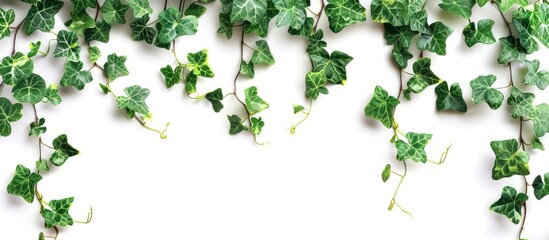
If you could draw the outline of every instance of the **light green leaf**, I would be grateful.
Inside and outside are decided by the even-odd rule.
[[[440,4],[438,6],[442,9],[446,11],[448,11],[460,16],[466,19],[470,18],[472,13],[471,10],[475,3],[475,0],[442,0]]]
[[[196,75],[208,78],[211,78],[215,76],[215,75],[209,64],[208,59],[208,51],[206,48],[195,53],[188,53],[187,56],[187,60],[190,62],[185,66]]]
[[[537,59],[532,61],[526,61],[526,63],[528,70],[525,77],[524,78],[524,84],[529,85],[536,85],[540,90],[544,90],[548,85],[549,87],[549,72],[546,70],[539,70],[540,63]]]
[[[32,136],[39,137],[47,131],[47,129],[45,125],[45,120],[44,118],[40,118],[38,121],[38,123],[34,122],[34,121],[30,123],[30,126],[29,137]]]
[[[251,127],[253,135],[259,135],[261,133],[262,129],[265,124],[265,123],[260,116],[259,118],[252,117],[251,120],[252,127]]]
[[[534,106],[532,105],[535,95],[531,93],[525,92],[527,93],[522,93],[517,87],[513,87],[510,95],[507,102],[511,107],[511,116],[516,119],[516,118],[523,117],[531,116],[534,112]]]
[[[442,81],[435,89],[435,94],[437,95],[436,106],[438,111],[444,110],[448,110],[460,112],[467,112],[467,106],[463,98],[462,90],[459,83],[453,83],[448,89],[448,85],[446,81]]]
[[[250,78],[254,78],[255,74],[254,64],[250,61],[249,63],[244,62],[246,61],[241,61],[240,68],[240,72],[241,74],[249,76]]]
[[[446,39],[454,31],[443,23],[438,21],[429,25],[432,34],[428,34],[422,33],[420,38],[417,41],[417,47],[421,50],[426,50],[435,53],[439,55],[446,55]]]
[[[484,102],[488,104],[491,109],[498,109],[502,105],[504,97],[501,92],[491,87],[494,83],[496,81],[496,77],[493,75],[488,75],[486,76],[480,76],[472,80],[470,83],[473,92],[472,95],[472,100],[474,104],[478,104]]]
[[[47,160],[42,159],[35,162],[37,171],[41,172],[44,171],[49,171],[49,167],[48,162]]]
[[[417,35],[417,32],[411,30],[409,26],[403,26],[395,27],[387,23],[383,25],[384,27],[384,37],[388,45],[393,45],[396,47],[401,47],[407,50],[411,43],[413,37]]]
[[[378,120],[386,127],[389,128],[393,127],[393,117],[396,106],[401,102],[394,97],[389,95],[386,90],[379,86],[375,86],[374,95],[365,108],[365,115],[370,118]]]
[[[257,64],[266,63],[271,65],[275,63],[275,61],[274,57],[271,52],[268,43],[264,40],[259,40],[255,42],[256,46],[252,54],[251,61],[253,64]]]
[[[46,94],[47,90],[46,84],[44,79],[40,76],[36,74],[32,74],[29,78],[23,80],[18,83],[12,88],[12,92],[13,96],[17,101],[22,102],[28,102],[32,104],[36,104],[43,100]]]
[[[306,74],[305,81],[306,89],[305,94],[306,98],[311,99],[309,100],[315,101],[321,93],[322,94],[329,94],[328,90],[325,85],[326,85],[328,80],[327,79],[324,70],[322,70],[318,72],[310,72]]]
[[[52,209],[45,208],[41,209],[40,215],[41,214],[45,221],[45,227],[47,228],[69,226],[73,226],[73,220],[69,213],[69,210],[72,205],[74,197],[67,198],[58,200],[51,200],[47,205]]]
[[[117,96],[118,109],[126,108],[138,113],[145,115],[149,114],[149,110],[147,104],[146,106],[145,99],[150,95],[150,90],[137,85],[133,85],[124,89],[126,96]]]
[[[95,63],[101,56],[101,52],[99,48],[95,46],[91,46],[93,47],[89,47],[88,50],[89,58],[90,62]]]
[[[101,7],[100,10],[103,15],[104,21],[110,25],[117,24],[125,24],[126,22],[125,15],[129,7],[121,2],[120,0],[105,0],[105,1]]]
[[[22,80],[28,78],[32,75],[34,67],[33,61],[27,56],[17,51],[13,56],[7,56],[3,58],[0,64],[0,75],[2,76],[4,83],[11,86],[15,85]]]
[[[495,0],[493,1],[500,10],[505,13],[506,12],[515,4],[523,7],[529,4],[527,0]]]
[[[546,3],[542,3],[544,4],[539,5],[538,15],[540,19],[540,24],[535,34],[536,38],[540,41],[538,42],[542,43],[545,47],[549,48],[549,5]]]
[[[391,174],[391,165],[389,164],[387,164],[384,168],[381,175],[382,179],[383,182],[385,183],[390,178]]]
[[[528,163],[529,159],[529,155],[526,151],[519,150],[519,142],[515,139],[511,139],[507,140],[497,141],[492,141],[490,144],[492,149],[496,156],[496,157],[492,171],[492,179],[497,180],[504,178],[509,177],[516,175],[527,175],[530,173]]]
[[[29,45],[30,50],[27,54],[28,59],[29,58],[33,58],[32,57],[36,56],[39,51],[41,46],[41,42],[39,41],[35,42],[31,42]]]
[[[538,137],[534,137],[533,141],[532,142],[532,149],[535,149],[543,151],[545,150],[545,148],[543,144]]]
[[[187,8],[184,13],[184,15],[189,16],[194,16],[197,18],[201,17],[207,10],[206,7],[200,5],[195,2],[192,2]]]
[[[534,112],[530,115],[528,115],[529,119],[533,122],[534,128],[534,133],[535,137],[540,137],[544,136],[548,131],[549,133],[549,105],[545,103],[543,103],[534,107]]]
[[[196,93],[197,76],[191,72],[190,72],[186,75],[185,80],[185,90],[187,93],[188,94]]]
[[[164,77],[164,80],[167,88],[170,88],[175,85],[181,82],[182,80],[182,72],[183,68],[182,67],[178,65],[175,69],[168,65],[165,67],[160,69],[160,71]]]
[[[507,217],[512,223],[517,224],[519,223],[522,217],[521,208],[523,203],[528,200],[528,196],[523,193],[517,193],[516,189],[509,186],[505,186],[502,191],[500,199],[491,205],[490,208],[491,211],[501,214]]]
[[[7,187],[7,191],[9,194],[19,196],[29,203],[31,203],[34,201],[35,191],[35,185],[43,178],[39,174],[33,173],[27,168],[24,166],[19,164],[16,168],[14,176],[10,182]]]
[[[127,0],[129,6],[132,8],[133,12],[135,18],[141,18],[146,15],[152,14],[153,13],[153,9],[150,7],[149,0]]]
[[[408,88],[414,93],[419,93],[423,91],[427,87],[434,84],[440,83],[442,80],[430,69],[431,65],[431,58],[422,58],[413,63],[413,70],[415,74],[412,77],[407,83]]]
[[[23,24],[23,28],[26,34],[30,35],[36,31],[37,29],[43,32],[48,32],[52,30],[55,24],[55,16],[63,6],[64,4],[62,1],[52,0],[38,2],[36,5],[32,5],[29,10]]]
[[[10,25],[15,21],[15,11],[12,9],[8,9],[6,12],[5,10],[0,8],[0,39],[2,39],[11,35]]]
[[[293,106],[293,110],[294,114],[296,114],[306,109],[304,108],[306,107],[304,107],[300,105],[294,104]]]
[[[339,51],[335,51],[330,54],[329,55],[327,51],[323,50],[317,54],[309,55],[310,58],[313,63],[313,71],[316,72],[324,71],[326,75],[327,81],[333,84],[340,84],[344,85],[347,80],[346,67],[354,58],[344,53]]]
[[[150,19],[149,15],[144,15],[140,18],[136,18],[130,23],[131,33],[131,39],[135,41],[144,41],[148,44],[153,44],[155,38],[157,34],[156,29],[153,27],[149,27],[148,24]]]
[[[43,232],[40,232],[39,236],[39,240],[45,240],[45,236]]]
[[[502,45],[502,49],[499,55],[497,60],[499,64],[507,64],[514,61],[524,61],[526,58],[526,52],[522,46],[520,44],[519,40],[511,36],[507,36],[509,37],[504,37],[499,39],[499,40]]]
[[[213,91],[206,94],[205,97],[212,105],[212,107],[215,112],[219,112],[224,106],[221,101],[222,101],[224,97],[221,88],[217,88],[217,89]]]
[[[260,23],[260,18],[266,14],[267,10],[267,0],[234,0],[232,6],[231,14],[230,17],[230,21],[233,23],[243,21],[249,21],[252,25]]]
[[[427,161],[427,156],[424,148],[428,143],[432,137],[432,134],[417,133],[409,132],[405,134],[408,142],[398,139],[395,143],[397,150],[397,160],[401,161],[410,159],[415,162],[419,162],[426,163]]]
[[[270,106],[269,105],[268,103],[258,96],[258,91],[256,87],[252,86],[244,90],[246,107],[250,115],[253,115],[266,109]]]
[[[476,0],[477,4],[481,7],[483,7],[485,5],[487,5],[485,4],[491,1],[489,0]]]
[[[543,181],[541,175],[536,176],[532,184],[532,186],[534,189],[534,194],[537,199],[540,200],[544,197],[548,195],[549,195],[549,173],[545,173],[543,177]]]
[[[305,22],[307,14],[306,15],[305,9],[307,5],[305,0],[279,0],[275,2],[275,6],[279,11],[276,22],[276,26],[280,27],[288,25],[292,28],[297,29],[301,28]]]
[[[8,98],[0,97],[0,136],[6,137],[10,135],[12,130],[11,127],[10,122],[15,122],[21,119],[23,115],[23,105],[19,103],[12,104]]]
[[[92,76],[89,70],[82,70],[83,66],[83,62],[77,61],[79,62],[67,61],[65,63],[65,71],[60,82],[61,86],[72,86],[78,90],[84,89],[85,85],[93,80]]]
[[[125,65],[127,58],[126,56],[116,56],[118,55],[114,53],[109,55],[107,61],[104,65],[104,69],[105,73],[108,78],[109,81],[112,81],[119,77],[129,75],[129,71],[127,69]]]
[[[61,103],[62,101],[61,97],[60,97],[57,84],[54,83],[49,86],[46,92],[45,99],[53,105],[57,105]]]
[[[366,9],[360,4],[358,0],[328,0],[328,5],[326,5],[325,11],[328,18],[329,24],[330,29],[335,33],[339,32],[348,26],[355,23],[362,22],[366,21]]]
[[[471,47],[477,43],[488,44],[492,44],[496,42],[496,41],[492,32],[492,28],[495,22],[490,19],[485,19],[478,21],[478,26],[473,22],[469,23],[463,30],[463,34],[465,38],[465,42],[468,47]]]
[[[68,143],[68,138],[66,134],[62,134],[57,137],[53,140],[53,146],[55,150],[50,159],[50,161],[53,165],[58,166],[62,166],[69,158],[79,154],[79,151],[73,147]]]
[[[110,38],[110,35],[111,25],[104,21],[98,21],[95,28],[87,29],[85,32],[85,38],[86,42],[97,41],[105,43],[109,42]]]
[[[232,134],[236,134],[242,131],[248,131],[249,129],[248,127],[243,125],[242,122],[243,122],[241,118],[240,117],[236,115],[231,115],[230,117],[229,115],[227,116],[230,123],[230,128],[229,133]]]
[[[79,36],[84,36],[85,32],[87,29],[91,29],[96,27],[96,23],[94,19],[87,12],[83,11],[79,12],[71,12],[71,20],[70,20],[65,24],[68,25],[69,29],[73,31]]]
[[[80,47],[77,34],[74,32],[69,32],[64,30],[60,30],[57,36],[57,44],[53,54],[55,58],[64,57],[68,57],[69,61],[78,61],[79,59],[81,47]]]
[[[160,43],[169,43],[178,37],[186,35],[193,35],[197,32],[198,20],[195,16],[189,16],[181,17],[179,12],[175,7],[170,7],[170,8],[159,13],[159,17],[160,29],[158,35],[158,39]]]

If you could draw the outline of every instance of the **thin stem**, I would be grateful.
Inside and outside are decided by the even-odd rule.
[[[179,4],[179,8],[178,8],[180,13],[183,13],[184,7],[185,9],[186,0],[180,0]]]
[[[243,41],[243,45],[250,49],[250,50],[255,51],[255,49],[244,42]]]
[[[88,213],[86,221],[81,221],[73,220],[73,222],[83,224],[87,224],[91,222],[93,217],[93,209],[90,205],[90,209]]]
[[[437,165],[440,165],[445,162],[446,159],[449,151],[452,145],[451,143],[445,150],[446,151],[443,151],[438,161],[429,160],[428,158],[429,163],[430,162]]]
[[[5,83],[3,80],[0,84],[0,94],[2,90],[5,84]]]
[[[506,25],[507,28],[510,36],[512,36],[512,30],[510,24],[507,20],[504,14],[499,8],[495,4],[494,0],[491,0],[492,5],[496,8],[503,20]]]
[[[406,71],[403,69],[399,67],[399,68],[401,72],[411,76],[416,75],[413,73],[409,73],[411,72]]]
[[[294,135],[295,133],[296,128],[306,120],[309,116],[311,112],[313,104],[313,100],[310,100],[309,103],[309,107],[307,112],[304,112],[305,116],[298,122],[290,127],[290,134]]]
[[[526,200],[521,206],[523,211],[522,220],[519,231],[518,236],[518,240],[524,239],[522,237],[522,233],[525,228],[525,225],[527,213],[527,207]],[[527,195],[528,195],[528,187],[529,185],[527,181],[526,176],[523,176],[524,186],[524,194]]]
[[[316,17],[319,15],[313,11],[308,7],[305,9]]]
[[[25,22],[26,18],[25,18],[15,27],[15,31],[12,44],[12,51],[11,55],[13,56],[14,55],[16,51],[16,47],[17,37],[18,33],[21,28],[22,24]]]
[[[42,145],[53,150],[55,150],[55,148],[49,145],[42,142],[41,143]]]
[[[163,11],[164,10],[168,9],[167,8],[168,0],[165,0],[164,3]]]
[[[397,97],[397,99],[401,99],[400,98],[402,94],[404,89],[403,86],[403,79],[402,74],[404,70],[403,70],[399,67],[397,65],[397,67],[399,70],[399,89]]]
[[[166,133],[170,124],[170,122],[168,122],[163,130],[160,130],[149,126],[146,121],[142,120],[137,117],[134,117],[144,128],[157,133],[159,134],[161,139],[165,139],[167,138],[167,134]]]
[[[325,3],[324,0],[320,0],[321,2],[321,7],[319,11],[315,15],[317,18],[315,23],[313,27],[313,32],[316,32],[317,30],[318,25],[323,12],[325,7]]]
[[[96,0],[96,11],[94,19],[94,20],[96,23],[99,15],[100,9],[100,4],[98,0]]]
[[[400,175],[400,179],[389,205],[388,210],[391,211],[395,205],[403,212],[409,215],[413,220],[413,215],[408,211],[406,210],[397,203],[396,198],[400,188],[407,174],[407,169],[406,160],[404,160],[402,161],[404,169],[404,173]]]

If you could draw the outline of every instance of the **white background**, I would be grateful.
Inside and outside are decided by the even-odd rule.
[[[76,225],[62,231],[59,239],[240,239],[471,239],[516,239],[518,228],[501,215],[488,211],[489,205],[499,198],[503,186],[510,185],[522,190],[522,180],[518,176],[493,182],[491,175],[494,157],[488,142],[518,137],[519,123],[510,117],[507,104],[493,112],[486,104],[472,105],[469,81],[480,75],[495,74],[498,78],[495,86],[504,86],[508,83],[507,68],[495,62],[501,44],[465,46],[461,32],[467,21],[437,8],[438,1],[428,1],[429,22],[441,19],[455,30],[448,40],[447,56],[439,56],[425,52],[433,61],[432,69],[445,81],[461,83],[469,109],[465,114],[436,112],[434,86],[398,106],[396,117],[403,131],[428,132],[434,135],[427,149],[428,156],[434,160],[451,142],[453,146],[444,165],[409,163],[409,173],[398,196],[399,203],[414,214],[415,220],[395,209],[390,213],[387,208],[398,179],[394,177],[384,184],[379,176],[385,164],[391,163],[397,171],[402,170],[395,158],[396,150],[389,142],[391,131],[364,116],[364,107],[371,97],[375,86],[380,85],[396,96],[399,77],[390,59],[391,47],[385,45],[381,25],[371,21],[369,2],[361,2],[368,8],[368,21],[350,26],[338,34],[331,33],[324,15],[319,26],[325,31],[329,50],[342,50],[355,58],[347,67],[348,81],[346,86],[334,86],[314,104],[310,118],[291,137],[287,128],[300,117],[292,115],[292,103],[307,105],[304,95],[304,74],[312,68],[305,52],[306,40],[286,34],[286,28],[276,29],[273,22],[268,41],[276,59],[276,65],[256,68],[255,79],[240,78],[239,92],[251,85],[258,86],[260,96],[270,103],[270,108],[260,114],[266,122],[260,141],[271,142],[264,146],[256,146],[249,134],[228,135],[227,114],[242,113],[241,106],[232,98],[225,99],[223,112],[214,113],[207,101],[197,102],[185,97],[181,86],[166,89],[158,69],[174,62],[170,53],[129,39],[130,31],[127,25],[113,27],[110,44],[99,44],[103,53],[100,64],[113,52],[127,56],[130,75],[116,80],[112,85],[119,93],[128,85],[139,84],[152,90],[148,103],[154,115],[153,125],[160,127],[170,120],[169,138],[165,141],[125,117],[111,96],[103,95],[97,83],[106,81],[97,69],[92,70],[95,79],[81,93],[71,88],[62,89],[63,104],[55,107],[42,104],[38,106],[39,116],[45,118],[48,131],[43,138],[48,143],[61,133],[67,133],[71,144],[81,150],[81,154],[71,159],[62,167],[45,174],[39,188],[47,200],[72,196],[76,198],[71,213],[75,219],[84,221],[89,204],[94,208],[94,220],[88,225]],[[197,35],[178,39],[177,52],[183,60],[187,54],[207,47],[216,78],[199,80],[198,88],[201,94],[221,86],[228,93],[239,65],[239,28],[231,41],[216,33],[220,3],[208,5],[208,11],[201,19]],[[8,195],[5,191],[0,191],[0,221],[2,239],[35,239],[40,231],[44,231],[38,203],[27,204],[21,198]],[[13,136],[0,139],[0,186],[7,186],[18,162],[32,168],[37,157],[37,140],[26,136],[33,116],[29,105],[25,105],[25,116],[13,125]],[[546,219],[549,214],[549,199],[537,201],[531,193],[524,237],[546,240],[549,236]],[[58,82],[62,75],[63,59],[55,59],[51,56],[35,58],[36,71],[50,83]],[[488,18],[496,20],[494,31],[496,38],[506,36],[506,29],[496,9],[488,4],[483,8],[474,7],[472,21]],[[549,171],[548,152],[531,152],[529,181],[539,174]],[[26,52],[29,40],[54,38],[50,33],[37,33],[30,38],[21,33],[16,50]],[[540,59],[543,69],[549,69],[548,50],[544,49],[528,59]],[[0,41],[1,56],[9,55],[11,38]],[[523,64],[514,64],[516,82],[520,82],[525,73]],[[65,8],[56,21],[56,31],[63,28],[62,23],[69,18]],[[0,4],[4,8],[22,5],[17,1],[9,0]],[[18,9],[17,23],[21,21],[24,9]],[[549,99],[538,94],[535,104]],[[11,88],[5,87],[1,96],[9,96]],[[246,42],[252,46],[256,38],[247,38]],[[532,129],[528,122],[525,132],[531,135]],[[157,10],[162,7],[159,1],[152,6]],[[313,9],[317,10],[318,2],[313,0]],[[522,88],[537,92],[535,87]],[[251,52],[245,49],[248,60]],[[503,89],[506,97],[510,89]]]

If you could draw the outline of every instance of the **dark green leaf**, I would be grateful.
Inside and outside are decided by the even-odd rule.
[[[189,16],[181,17],[179,11],[175,8],[172,7],[159,13],[159,17],[160,29],[158,33],[158,39],[160,43],[168,43],[172,41],[178,37],[186,35],[193,35],[197,32],[198,20],[195,16]]]
[[[84,36],[85,32],[87,29],[91,29],[96,27],[96,23],[94,19],[87,12],[83,11],[79,12],[71,12],[71,19],[68,23],[68,27],[73,31],[79,36]]]
[[[11,35],[10,25],[15,21],[15,11],[12,9],[8,9],[6,12],[5,10],[0,8],[0,39],[2,39]]]
[[[41,42],[39,41],[35,42],[31,42],[29,45],[30,50],[28,54],[27,52],[27,57],[30,58],[36,56],[39,51],[41,46]]]
[[[407,10],[405,4],[401,1],[392,1],[376,0],[371,1],[371,14],[372,18],[375,22],[384,23],[388,23],[394,26],[400,26],[405,24],[404,19],[406,15]]]
[[[301,28],[305,22],[307,13],[306,15],[305,9],[307,5],[305,0],[279,0],[275,2],[275,6],[279,11],[276,22],[276,26],[280,27],[288,25],[292,28],[297,29]]]
[[[407,83],[408,88],[414,93],[419,93],[423,91],[427,87],[431,85],[439,83],[442,81],[431,69],[431,58],[422,58],[413,63],[413,70],[415,74],[412,77]]]
[[[135,18],[130,24],[131,32],[131,36],[132,40],[137,41],[144,41],[148,44],[153,44],[155,38],[157,34],[155,28],[151,27],[148,26],[149,20],[150,20],[149,15],[145,15],[140,18]]]
[[[194,16],[198,18],[202,16],[206,11],[207,9],[203,6],[200,5],[195,2],[194,2],[190,4],[186,10],[185,9],[184,15],[189,16]]]
[[[43,32],[48,32],[52,30],[55,24],[55,16],[63,6],[64,4],[62,1],[52,0],[38,2],[36,5],[32,5],[29,10],[23,24],[23,28],[26,34],[30,35],[36,31],[37,29]]]
[[[10,182],[7,187],[7,191],[9,194],[19,196],[29,203],[31,203],[34,201],[35,191],[35,185],[43,178],[39,174],[33,173],[27,168],[24,166],[19,164],[16,168],[14,176]]]
[[[171,88],[173,86],[181,82],[182,80],[182,72],[183,68],[181,66],[177,66],[175,69],[168,65],[165,67],[160,69],[161,72],[164,77],[164,80],[167,88]]]
[[[419,162],[426,163],[427,161],[427,156],[424,148],[428,143],[432,137],[432,134],[417,133],[410,132],[406,133],[407,142],[400,139],[395,142],[395,145],[397,149],[397,160],[401,161],[410,159],[415,162]]]
[[[534,128],[534,133],[535,137],[541,137],[545,135],[545,133],[549,132],[549,105],[545,103],[543,103],[534,107],[534,110],[532,114],[528,116],[531,121],[533,122]]]
[[[146,88],[143,88],[137,85],[133,85],[124,89],[126,96],[118,96],[116,100],[117,100],[118,107],[119,109],[126,108],[138,113],[145,115],[149,114],[149,110],[147,104],[146,106],[145,99],[150,95],[150,90]]]
[[[243,21],[249,21],[252,25],[259,23],[261,17],[265,15],[267,11],[267,0],[234,0],[232,6],[231,14],[230,19],[232,23]]]
[[[259,135],[261,133],[262,129],[265,124],[265,123],[260,116],[259,118],[252,117],[251,120],[252,127],[251,127],[253,135]]]
[[[248,131],[249,129],[248,127],[243,125],[242,122],[243,122],[241,118],[236,115],[233,115],[229,116],[229,115],[227,116],[230,123],[230,128],[229,133],[232,134],[236,134],[242,131]]]
[[[538,50],[538,44],[534,38],[540,24],[541,20],[537,14],[533,11],[528,10],[521,8],[513,13],[512,23],[519,36],[520,43],[525,50],[527,54],[533,53]]]
[[[326,51],[325,48],[327,47],[327,43],[323,40],[324,35],[322,30],[318,30],[318,31],[308,36],[308,45],[306,51],[309,56],[312,55],[321,55]]]
[[[516,189],[509,186],[505,186],[502,191],[500,199],[491,205],[490,208],[491,211],[501,214],[507,217],[512,223],[517,224],[519,223],[522,217],[521,208],[523,203],[528,200],[528,196],[523,193],[517,193]]]
[[[65,71],[60,83],[64,87],[68,86],[72,86],[78,90],[84,89],[85,85],[93,80],[92,76],[89,70],[82,70],[83,66],[83,63],[79,61],[77,62],[70,61],[66,61],[65,66]]]
[[[475,0],[442,0],[440,4],[438,6],[442,9],[446,11],[448,11],[460,16],[468,20],[471,16],[471,10],[475,3]]]
[[[393,117],[396,106],[401,102],[393,96],[388,95],[387,91],[380,86],[376,86],[374,91],[374,95],[365,108],[365,115],[370,118],[378,120],[386,127],[389,128],[393,127]]]
[[[527,85],[536,85],[540,90],[544,90],[548,85],[549,87],[549,72],[546,70],[539,70],[540,63],[537,59],[532,61],[526,61],[526,63],[528,70],[523,82]]]
[[[323,71],[326,75],[327,81],[333,84],[340,84],[344,85],[347,80],[346,67],[354,58],[345,53],[338,51],[334,51],[329,55],[327,51],[323,50],[318,55],[314,54],[309,56],[313,64],[313,71],[318,72]]]
[[[254,50],[251,58],[251,62],[254,64],[262,64],[260,63],[274,64],[275,60],[270,50],[268,43],[264,40],[259,40],[255,42],[256,46]]]
[[[541,175],[536,176],[532,184],[532,186],[534,189],[534,194],[537,199],[540,200],[544,197],[548,195],[549,195],[549,173],[545,173],[543,176],[543,181]]]
[[[84,11],[88,8],[95,8],[96,6],[96,1],[94,0],[71,0],[71,1],[74,6],[74,12],[80,12]]]
[[[401,47],[405,49],[408,49],[414,36],[417,35],[417,32],[413,31],[407,26],[403,26],[395,27],[389,24],[384,24],[384,37],[388,45],[394,45],[394,47]]]
[[[523,117],[531,116],[534,112],[534,106],[532,105],[535,95],[531,93],[524,93],[520,92],[518,88],[513,87],[510,95],[507,102],[511,107],[511,116],[516,119],[516,118]]]
[[[294,104],[293,106],[293,110],[294,114],[296,114],[306,109],[304,108],[306,107],[304,107],[300,105]]]
[[[33,122],[30,123],[30,127],[29,136],[32,136],[39,137],[47,131],[47,129],[45,125],[45,120],[44,118],[40,118],[38,121],[38,122],[39,123]]]
[[[86,42],[97,41],[105,43],[109,42],[110,38],[110,35],[111,25],[104,21],[98,21],[95,28],[87,29],[85,32],[85,40]]]
[[[55,150],[50,159],[50,161],[53,165],[57,166],[61,166],[65,163],[67,159],[76,155],[79,154],[79,151],[73,147],[68,143],[68,139],[66,134],[62,134],[57,137],[53,140],[53,146]]]
[[[63,57],[67,57],[71,61],[78,61],[79,59],[81,47],[80,47],[77,34],[74,32],[69,32],[64,30],[60,30],[57,36],[57,44],[53,54],[55,58]]]
[[[259,97],[257,88],[254,86],[252,86],[244,90],[246,107],[250,115],[253,115],[266,109],[269,107],[269,104],[261,98]]]
[[[73,226],[73,220],[69,213],[69,210],[72,205],[74,197],[67,198],[58,200],[51,200],[48,205],[51,209],[43,208],[40,213],[44,219],[46,228],[69,226]]]
[[[504,37],[499,39],[502,45],[502,49],[497,60],[499,64],[507,64],[513,61],[524,61],[526,58],[526,52],[522,46],[520,44],[519,40],[511,36],[507,36],[509,37]]]
[[[100,10],[103,15],[104,21],[110,25],[117,24],[125,24],[126,22],[125,15],[129,7],[121,2],[120,0],[105,0],[105,1],[101,7]]]
[[[496,81],[496,77],[493,75],[488,75],[486,76],[480,76],[472,80],[470,83],[473,92],[472,95],[472,99],[474,104],[478,104],[484,102],[488,104],[491,109],[498,109],[502,105],[504,97],[501,92],[491,87],[494,83]]]
[[[188,93],[186,94],[191,94],[196,92],[197,77],[193,72],[189,72],[186,76],[185,81],[185,91]]]
[[[463,98],[462,90],[459,83],[453,83],[448,89],[448,85],[446,81],[442,81],[435,89],[435,92],[437,96],[436,104],[437,110],[449,110],[461,112],[467,112],[467,106]]]
[[[339,32],[346,27],[352,24],[360,22],[364,22],[366,19],[366,9],[360,4],[358,0],[328,0],[328,5],[326,5],[325,11],[328,18],[329,24],[330,29],[335,33]]]
[[[15,85],[22,80],[31,77],[34,67],[34,62],[25,55],[17,51],[13,56],[7,56],[3,58],[0,64],[0,74],[2,77],[5,84],[10,85]]]
[[[539,41],[541,43],[546,47],[549,48],[549,5],[546,3],[542,3],[544,4],[539,5],[538,15],[540,19],[540,24],[535,34],[536,37]]]
[[[421,37],[417,41],[417,47],[421,50],[426,50],[435,53],[439,55],[446,55],[446,39],[454,31],[443,23],[438,21],[429,25],[432,34],[421,34]]]
[[[117,56],[117,54],[113,53],[108,56],[108,60],[107,61],[104,65],[104,69],[105,73],[108,78],[109,81],[112,81],[119,77],[129,75],[129,71],[127,69],[125,65],[127,58],[126,56]]]
[[[230,20],[230,13],[220,13],[219,16],[219,28],[217,29],[217,33],[220,34],[224,34],[228,40],[229,39],[232,37],[233,31],[233,25]]]
[[[12,104],[8,98],[0,97],[0,136],[6,137],[11,134],[11,127],[10,122],[15,122],[21,119],[23,115],[23,105],[19,103]]]
[[[44,79],[40,76],[36,74],[32,74],[29,78],[23,80],[16,84],[12,89],[12,93],[14,98],[20,102],[28,102],[32,104],[36,104],[43,100],[46,94],[47,90],[46,84]]]
[[[406,68],[408,66],[408,62],[413,56],[408,50],[407,48],[402,47],[398,46],[394,46],[392,51],[391,54],[392,59],[396,62],[398,66],[402,69]]]
[[[222,101],[224,97],[221,88],[217,88],[217,89],[213,91],[206,94],[205,97],[212,105],[212,107],[215,112],[219,112],[224,107],[221,101]]]
[[[493,1],[496,5],[502,12],[506,12],[515,4],[523,7],[527,5],[529,1],[525,0],[495,0]]]
[[[492,171],[492,179],[497,180],[504,178],[509,177],[516,175],[527,175],[530,173],[528,164],[529,158],[528,153],[519,149],[519,142],[515,139],[510,139],[508,140],[496,141],[492,141],[490,144],[492,149],[496,156],[496,157]]]
[[[496,42],[496,41],[492,32],[492,28],[495,22],[490,19],[485,19],[478,21],[478,26],[473,22],[469,23],[463,30],[463,34],[465,38],[465,42],[468,47],[471,47],[477,43],[488,44],[492,44]]]
[[[306,90],[305,93],[306,98],[307,98],[314,101],[317,99],[320,94],[328,94],[328,90],[325,85],[326,85],[328,80],[327,79],[324,70],[322,70],[318,72],[310,72],[306,74],[305,81]]]
[[[300,28],[294,28],[290,27],[288,30],[288,33],[292,35],[299,35],[304,37],[308,37],[312,32],[314,23],[314,19],[310,17],[307,17],[304,22]]]

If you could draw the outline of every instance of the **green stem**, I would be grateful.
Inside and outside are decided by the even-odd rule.
[[[449,151],[452,145],[451,143],[445,150],[446,151],[443,151],[438,161],[429,160],[428,158],[429,163],[430,162],[437,165],[440,165],[445,162],[446,159]]]
[[[309,107],[307,112],[304,112],[305,116],[298,122],[290,127],[290,134],[294,135],[295,133],[296,128],[304,122],[309,116],[311,112],[313,104],[313,100],[310,100],[309,103]]]
[[[397,203],[396,198],[400,188],[407,174],[407,169],[406,160],[403,160],[404,173],[402,174],[398,174],[394,173],[398,176],[400,176],[400,179],[389,205],[388,210],[391,211],[395,205],[403,212],[408,215],[413,219],[413,215],[408,211],[406,210],[401,206]]]

